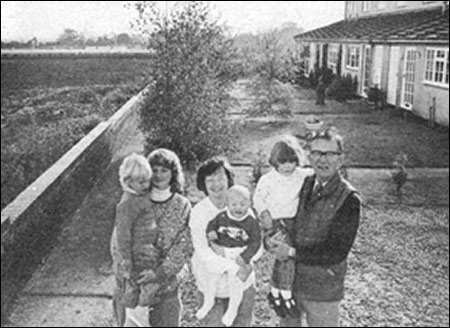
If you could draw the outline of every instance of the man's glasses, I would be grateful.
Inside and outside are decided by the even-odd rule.
[[[314,155],[312,154],[317,151],[311,150],[310,154],[313,159],[320,159],[320,157],[325,156],[328,160],[332,160],[338,155],[342,154],[343,150],[342,137],[338,133],[337,128],[332,127],[322,130],[312,131],[307,134],[306,139],[308,143],[308,149],[310,147],[312,142],[317,139],[332,140],[336,142],[338,147],[338,152],[328,152],[324,153],[319,151],[318,154]]]
[[[324,152],[315,150],[310,152],[310,156],[313,161],[319,161],[322,157],[323,155],[327,161],[331,161],[335,160],[338,156],[342,154],[341,152],[329,151]]]

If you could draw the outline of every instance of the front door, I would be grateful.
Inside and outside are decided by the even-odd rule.
[[[398,95],[398,81],[399,77],[398,75],[399,71],[400,57],[400,46],[393,46],[390,53],[389,68],[388,82],[387,99],[387,103],[396,106],[398,105],[397,101]]]
[[[415,74],[416,68],[417,52],[415,48],[405,48],[404,64],[404,68],[402,86],[401,103],[401,107],[408,110],[412,110],[414,103]]]

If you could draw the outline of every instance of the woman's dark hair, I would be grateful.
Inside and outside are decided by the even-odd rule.
[[[231,171],[231,168],[227,160],[221,157],[213,157],[202,164],[199,168],[197,172],[197,188],[201,191],[208,195],[205,184],[205,179],[209,176],[214,174],[218,169],[223,168],[227,177],[228,183],[228,188],[234,184],[233,175]]]

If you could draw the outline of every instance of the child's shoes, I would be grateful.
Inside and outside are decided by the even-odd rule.
[[[267,296],[270,308],[271,308],[276,312],[277,316],[282,317],[280,318],[285,318],[287,313],[286,308],[282,302],[282,298],[278,297],[276,297],[271,293],[269,293],[268,296]]]
[[[297,318],[300,317],[300,312],[296,303],[294,299],[292,298],[288,299],[282,299],[283,305],[284,309],[285,308],[287,315],[288,315],[293,318]]]

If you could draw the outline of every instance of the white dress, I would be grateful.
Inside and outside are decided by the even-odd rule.
[[[192,269],[196,282],[197,286],[203,294],[206,290],[207,286],[205,283],[211,273],[216,274],[224,273],[217,288],[216,297],[226,298],[229,297],[229,289],[226,271],[232,271],[237,265],[234,260],[228,259],[217,254],[209,247],[206,235],[206,229],[209,222],[216,217],[217,214],[223,210],[216,207],[207,196],[195,206],[192,210],[189,224],[194,248],[194,253],[192,259]],[[246,282],[249,287],[255,284],[255,274],[253,270]],[[254,259],[258,258],[257,254]]]

